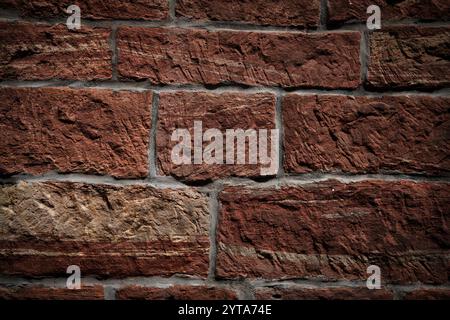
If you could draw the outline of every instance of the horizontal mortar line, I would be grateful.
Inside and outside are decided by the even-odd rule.
[[[163,177],[135,179],[118,179],[111,176],[105,175],[73,174],[65,174],[53,172],[40,175],[32,175],[24,174],[14,175],[10,177],[0,177],[0,183],[17,183],[22,181],[25,182],[70,182],[92,184],[101,184],[122,186],[137,185],[141,185],[152,186],[156,188],[184,188],[191,187],[178,181],[171,177]]]
[[[236,21],[190,21],[179,17],[175,19],[170,18],[163,20],[116,19],[97,20],[89,18],[83,18],[83,11],[81,14],[81,28],[85,25],[91,27],[111,28],[113,26],[119,27],[126,26],[133,27],[156,28],[194,28],[203,29],[211,31],[227,31],[258,32],[269,33],[273,32],[308,33],[338,33],[352,31],[360,31],[367,30],[366,23],[356,22],[346,22],[336,27],[328,26],[324,29],[319,25],[315,28],[300,26],[277,26],[261,25]],[[42,19],[30,17],[20,17],[19,12],[12,10],[0,10],[0,21],[23,22],[46,24],[65,24],[68,16],[55,18]],[[382,20],[382,26],[406,26],[411,25],[429,27],[443,27],[450,26],[450,21],[445,20],[425,21],[418,19],[403,19],[399,20]]]
[[[210,192],[214,190],[220,190],[225,186],[244,186],[261,188],[316,183],[331,180],[336,180],[342,183],[349,183],[372,180],[397,181],[438,182],[450,183],[450,176],[438,176],[440,177],[399,174],[358,174],[336,173],[310,173],[298,175],[290,175],[282,177],[269,178],[265,181],[257,181],[247,178],[232,177],[220,179],[200,186],[183,182],[169,176],[158,176],[153,178],[137,179],[119,179],[109,176],[102,176],[83,174],[64,174],[53,172],[35,176],[26,174],[14,175],[10,177],[1,177],[0,182],[5,184],[22,182],[72,182],[92,184],[101,184],[122,186],[139,185],[145,185],[157,188],[192,188],[204,192]]]
[[[275,287],[297,289],[308,289],[353,288],[366,288],[366,282],[361,280],[341,280],[335,281],[331,280],[327,281],[322,279],[293,279],[281,280],[259,279],[242,279],[238,280],[228,279],[208,279],[174,276],[166,278],[155,276],[144,277],[146,276],[132,277],[102,279],[91,276],[87,277],[82,276],[81,281],[82,285],[92,286],[96,285],[112,287],[116,289],[135,285],[145,287],[165,288],[176,285],[205,286],[214,286],[220,288],[240,289],[247,283],[255,289]],[[67,278],[61,277],[26,278],[15,276],[8,276],[0,275],[0,284],[13,286],[26,285],[41,285],[45,287],[66,288],[66,284]],[[382,285],[382,289],[390,289],[402,291],[411,291],[419,289],[450,289],[450,283],[436,285],[419,283],[403,284],[395,284],[387,283]]]
[[[314,172],[316,173],[296,174],[297,175],[286,174],[281,180],[282,183],[289,184],[319,182],[330,180],[337,180],[343,183],[350,183],[370,180],[397,181],[405,181],[405,180],[421,182],[441,182],[450,183],[450,176],[436,176],[414,175],[399,173],[389,173],[367,174],[338,173],[322,173]]]
[[[232,84],[221,84],[212,86],[199,84],[181,84],[153,85],[148,80],[140,81],[116,81],[112,80],[96,81],[84,81],[62,80],[55,79],[53,80],[8,80],[0,81],[0,87],[37,88],[52,88],[50,87],[62,88],[66,87],[80,89],[84,88],[89,89],[102,89],[140,91],[170,92],[179,91],[208,92],[218,93],[225,92],[240,92],[253,93],[266,92],[276,94],[322,95],[340,95],[377,97],[386,96],[408,96],[412,95],[423,96],[450,96],[450,88],[444,88],[426,91],[412,90],[400,90],[370,91],[363,88],[359,88],[354,90],[332,89],[286,88],[275,86],[269,86],[259,85],[251,86]]]

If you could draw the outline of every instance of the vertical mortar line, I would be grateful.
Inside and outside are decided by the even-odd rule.
[[[279,131],[279,149],[278,158],[279,162],[278,167],[278,171],[276,177],[279,178],[284,176],[283,159],[284,161],[284,132],[282,112],[282,100],[284,95],[282,90],[280,90],[276,93],[275,102],[275,126]]]
[[[176,20],[176,0],[168,0],[169,6],[169,18],[172,22]]]
[[[213,190],[209,192],[209,197],[210,197],[209,201],[210,221],[210,230],[209,234],[210,242],[209,262],[208,279],[210,281],[214,281],[215,279],[216,264],[217,254],[217,246],[216,237],[219,215],[219,202],[218,198],[220,189],[216,189],[218,190]]]
[[[105,285],[103,286],[104,290],[104,300],[116,300],[116,293],[114,287],[109,285]]]
[[[151,126],[149,139],[148,160],[148,164],[149,168],[148,169],[150,178],[154,178],[157,176],[157,172],[156,168],[157,164],[156,157],[157,150],[156,143],[156,139],[158,119],[159,99],[159,92],[153,91],[153,94],[151,110]]]
[[[112,66],[112,80],[115,81],[117,80],[117,60],[118,54],[116,42],[117,27],[114,23],[111,26],[111,32],[109,41],[111,52],[112,50],[112,58],[111,62]]]
[[[361,88],[363,89],[366,83],[367,79],[369,55],[370,50],[369,46],[368,33],[363,27],[361,30],[360,54],[361,73],[360,78],[361,76]]]
[[[318,29],[319,30],[326,30],[327,28],[328,9],[327,5],[329,1],[325,0],[320,0],[320,6],[319,10],[320,18]]]

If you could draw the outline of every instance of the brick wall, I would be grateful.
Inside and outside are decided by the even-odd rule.
[[[157,0],[71,1],[0,0],[0,143],[0,298],[18,299],[449,299],[450,197],[450,6],[448,1],[320,0]],[[258,164],[173,164],[171,133],[177,128],[192,128],[195,120],[203,120],[203,129],[280,129],[279,164],[272,174],[263,175]],[[367,7],[373,3],[381,6],[382,28],[374,32],[366,29]],[[68,265],[79,265],[82,276],[82,290],[70,290],[65,287]],[[65,9],[73,3],[81,8],[81,30],[67,30]],[[366,288],[367,266],[380,266],[382,286],[378,291]]]

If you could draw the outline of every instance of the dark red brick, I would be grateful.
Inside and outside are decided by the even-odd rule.
[[[259,300],[391,300],[394,298],[392,292],[384,289],[370,290],[366,288],[348,287],[313,288],[294,288],[272,287],[266,287],[264,288],[257,288],[255,291],[255,297]]]
[[[448,174],[450,170],[450,99],[445,97],[409,96],[395,96],[373,97],[329,95],[312,96],[291,94],[286,96],[283,100],[284,146],[284,168],[287,173],[302,173],[318,171],[325,172],[376,173],[389,171],[394,172],[429,174]]]
[[[450,27],[424,27],[411,26],[407,27],[398,27],[382,28],[381,31],[370,33],[369,38],[370,55],[368,67],[367,84],[369,87],[377,89],[396,89],[417,88],[426,89],[445,87],[450,85]]]
[[[120,27],[117,34],[119,51],[118,60],[118,71],[121,78],[140,79],[148,79],[155,84],[201,84],[210,85],[227,84],[260,85],[290,87],[355,88],[360,85],[360,63],[359,58],[360,36],[358,32],[322,33],[309,33],[225,31],[210,31],[199,29]]]
[[[197,286],[177,285],[164,288],[133,286],[126,287],[119,289],[116,293],[116,298],[120,300],[237,300],[237,293],[229,289],[209,286]]]
[[[366,22],[371,14],[367,14],[367,8],[371,5],[378,5],[381,10],[381,22],[383,27],[383,21],[411,19],[428,20],[448,20],[450,17],[450,3],[446,0],[430,0],[408,1],[371,0],[328,0],[328,23],[333,25],[348,22]]]
[[[448,279],[448,249],[450,238],[447,226],[449,222],[450,189],[448,183],[437,183],[402,181],[368,181],[346,184],[335,181],[327,181],[322,183],[276,188],[227,187],[220,195],[221,206],[217,239],[218,244],[217,275],[221,278],[317,278],[333,280],[364,280],[368,279],[367,268],[370,264],[380,266],[382,283],[411,283],[419,281],[426,283],[445,283]]]
[[[104,291],[102,286],[83,286],[80,290],[63,288],[54,288],[34,285],[20,286],[12,286],[0,285],[0,299],[5,300],[104,300]]]
[[[5,22],[0,22],[0,79],[39,80],[53,79],[76,80],[101,80],[112,79],[112,54],[109,45],[110,30],[83,26],[80,30],[69,30],[66,26],[61,24],[52,26],[40,24]]]
[[[168,18],[168,12],[169,8],[167,0],[8,0],[7,4],[3,4],[3,8],[15,9],[19,10],[22,17],[32,17],[44,19],[48,18],[65,17],[69,17],[70,14],[66,13],[66,9],[71,5],[78,5],[80,8],[82,23],[84,19],[106,20],[107,19],[123,19],[162,20]]]
[[[430,288],[426,289],[416,289],[405,294],[403,298],[407,300],[450,300],[450,290],[446,288]]]
[[[0,129],[4,136],[0,142],[0,173],[9,175],[22,173],[39,174],[54,170],[63,173],[105,174],[121,178],[134,177],[145,177],[148,172],[148,148],[151,119],[151,110],[152,92],[143,93],[92,89],[44,88],[0,88],[0,111],[2,115],[0,122]]]
[[[161,93],[159,99],[157,143],[157,156],[161,175],[171,175],[184,180],[195,181],[219,179],[231,176],[250,177],[260,176],[262,167],[268,168],[264,175],[275,175],[279,167],[275,165],[275,170],[269,174],[269,165],[253,164],[248,164],[249,146],[246,142],[246,164],[237,164],[235,146],[235,164],[225,164],[226,158],[226,141],[225,137],[227,129],[255,129],[258,135],[258,129],[268,129],[268,139],[270,139],[270,129],[275,129],[275,98],[274,94],[264,93],[249,94],[243,93],[223,93],[219,94],[203,92],[186,92]],[[194,121],[202,121],[203,133],[208,129],[213,128],[219,129],[223,135],[223,164],[194,164],[193,156]],[[174,146],[180,142],[171,140],[172,133],[177,129],[189,129],[192,139],[191,164],[175,165],[171,158],[171,153]],[[203,149],[211,142],[204,142]],[[270,157],[270,140],[268,145]]]
[[[261,25],[315,27],[319,24],[320,16],[320,0],[314,0],[310,1],[304,0],[284,0],[282,1],[274,0],[178,0],[176,6],[176,14],[181,17],[191,19],[203,21],[227,21],[238,22]]]

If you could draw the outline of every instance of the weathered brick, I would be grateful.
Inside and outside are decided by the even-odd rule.
[[[288,87],[355,88],[360,84],[360,63],[359,59],[360,35],[356,32],[326,33],[309,33],[225,31],[210,31],[199,29],[120,27],[117,33],[118,52],[118,71],[121,78],[147,79],[156,84],[199,84],[214,85],[230,83],[249,85],[264,85]]]
[[[416,289],[405,294],[403,298],[407,300],[450,300],[450,290],[447,288],[423,288],[419,289]]]
[[[167,0],[74,0],[8,0],[2,7],[10,9],[15,9],[19,10],[22,17],[32,17],[44,19],[49,18],[64,17],[68,17],[72,14],[67,13],[66,10],[70,5],[78,5],[80,8],[82,23],[84,19],[106,20],[109,19],[130,19],[153,20],[162,20],[168,18],[168,12],[169,8]]]
[[[304,0],[285,0],[283,1],[271,0],[178,0],[176,6],[176,15],[186,18],[204,21],[210,20],[215,21],[226,21],[239,22],[262,25],[289,26],[314,27],[319,24],[320,16],[320,0],[314,0],[310,1]]]
[[[84,286],[78,290],[72,290],[65,288],[54,288],[35,285],[30,285],[15,287],[17,286],[12,286],[0,285],[0,299],[7,300],[104,300],[104,291],[102,286]]]
[[[40,174],[53,170],[63,173],[107,174],[117,177],[145,177],[148,172],[148,144],[151,121],[151,110],[152,92],[144,93],[91,89],[43,88],[0,88],[0,131],[4,133],[0,143],[0,173],[9,175],[21,173]]]
[[[450,173],[450,144],[449,140],[450,124],[450,99],[442,97],[412,96],[393,96],[373,97],[329,95],[302,95],[291,94],[283,98],[284,145],[284,167],[286,172],[297,173],[320,171],[325,172],[378,173],[386,171],[409,173],[446,174]]]
[[[124,287],[116,291],[116,298],[120,300],[237,300],[237,294],[232,290],[224,288],[208,286],[197,286],[177,285],[164,288],[133,286]]]
[[[445,283],[448,279],[448,252],[450,237],[448,232],[450,196],[449,184],[405,181],[368,181],[345,184],[334,181],[278,188],[227,187],[220,195],[221,206],[217,240],[218,244],[217,275],[221,278],[320,278],[332,280],[365,280],[368,276],[366,272],[369,265],[378,265],[381,269],[382,285],[386,283],[407,283],[420,281],[426,283]]]
[[[207,197],[191,189],[158,189],[138,185],[121,187],[117,186],[58,182],[26,183],[22,182],[16,185],[3,185],[0,190],[0,211],[2,218],[0,226],[0,272],[4,274],[33,276],[52,275],[66,275],[66,268],[70,265],[79,265],[83,275],[113,276],[117,277],[138,275],[169,276],[176,274],[184,274],[205,277],[208,271],[209,227],[208,201]]]
[[[393,300],[393,294],[391,291],[383,289],[377,290],[370,290],[366,288],[348,287],[311,288],[290,288],[274,287],[257,288],[255,291],[255,297],[259,300],[356,300]]]
[[[436,88],[450,86],[450,27],[424,27],[410,26],[408,27],[396,27],[384,28],[380,31],[370,33],[369,38],[370,55],[368,67],[367,86],[375,88],[394,88],[398,89],[405,88]]]
[[[108,41],[110,34],[110,30],[105,29],[84,27],[76,31],[68,30],[66,26],[61,24],[52,26],[48,25],[25,23],[16,23],[0,22],[0,79],[39,80],[52,79],[99,80],[111,79],[112,74],[111,59],[111,52]]]
[[[194,181],[218,179],[230,176],[255,177],[260,176],[262,167],[269,169],[269,165],[249,164],[249,145],[247,140],[246,147],[246,164],[237,164],[236,156],[237,152],[235,142],[235,164],[226,164],[226,129],[255,129],[258,135],[258,129],[268,129],[268,154],[270,158],[271,147],[270,130],[275,128],[275,98],[274,94],[264,93],[249,94],[243,93],[223,93],[219,94],[203,92],[185,92],[161,93],[159,99],[157,143],[157,155],[161,174],[174,176],[184,180]],[[202,121],[203,133],[208,129],[214,128],[221,131],[224,145],[221,151],[223,156],[223,164],[206,164],[204,160],[201,164],[194,164],[194,121]],[[172,161],[171,154],[172,150],[180,141],[171,141],[172,133],[177,129],[189,129],[192,141],[191,158],[191,164],[183,164],[177,165]],[[264,173],[264,175],[274,175],[277,171],[277,165],[274,171]],[[203,151],[211,143],[208,139],[203,145]]]
[[[371,0],[328,0],[328,23],[332,25],[348,22],[365,22],[371,14],[367,14],[367,8],[371,5],[378,5],[381,10],[381,22],[389,20],[417,19],[424,20],[448,20],[450,17],[450,3],[446,0],[430,0],[408,1]]]

